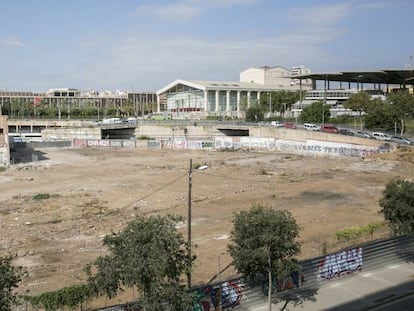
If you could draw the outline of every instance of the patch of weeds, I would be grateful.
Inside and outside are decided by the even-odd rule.
[[[53,219],[45,222],[45,224],[57,224],[62,222],[62,219],[57,216]]]
[[[341,193],[321,192],[305,191],[301,193],[302,197],[307,200],[344,200],[349,199],[349,195]]]
[[[228,147],[226,148],[221,148],[220,151],[223,152],[235,152],[239,150],[233,147]]]
[[[259,175],[269,175],[268,171],[264,168],[261,168],[259,171]]]
[[[2,172],[6,171],[6,167],[2,166],[0,166],[0,172]]]
[[[52,197],[56,197],[59,195],[52,195],[48,193],[40,193],[36,194],[32,196],[32,200],[36,201],[45,200],[46,200]]]
[[[149,137],[151,136],[145,135],[141,135],[137,138],[140,140],[153,140],[153,138]]]

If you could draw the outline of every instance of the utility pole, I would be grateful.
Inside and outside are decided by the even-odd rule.
[[[191,250],[191,243],[192,245],[191,238],[191,221],[192,223],[191,209],[192,197],[191,199],[192,181],[192,159],[190,159],[189,173],[188,196],[188,242],[187,240],[188,246],[188,258],[190,261],[192,257]],[[188,270],[187,275],[188,281],[187,279],[188,285],[188,289],[192,288],[191,287],[191,269]]]

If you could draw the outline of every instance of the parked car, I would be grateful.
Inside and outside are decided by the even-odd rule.
[[[412,141],[405,137],[399,136],[392,136],[391,139],[391,141],[399,144],[411,145],[412,143]]]
[[[311,123],[304,123],[304,126],[305,130],[312,131],[319,131],[320,129],[320,127],[315,124]]]
[[[284,125],[285,129],[286,128],[296,129],[296,125],[292,122],[285,122]]]
[[[271,126],[280,127],[284,127],[284,124],[279,121],[271,121]]]
[[[343,135],[354,136],[355,134],[351,131],[345,128],[340,129],[338,130],[338,134]]]
[[[391,141],[391,137],[384,133],[378,132],[373,132],[372,135],[372,137],[378,140],[389,141]]]
[[[333,133],[338,133],[338,131],[339,131],[337,127],[333,126],[334,125],[325,124],[320,127],[320,131],[322,132]]]
[[[365,138],[372,138],[372,137],[368,132],[362,131],[356,131],[355,134],[355,136]]]

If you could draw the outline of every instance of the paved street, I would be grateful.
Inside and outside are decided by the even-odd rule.
[[[272,310],[282,310],[286,311],[299,310],[313,311],[328,310],[336,311],[347,310],[369,311],[378,310],[405,310],[410,303],[409,296],[414,293],[414,263],[401,263],[387,266],[382,269],[368,272],[361,272],[348,277],[326,283],[319,288],[314,296],[310,295],[307,299],[298,303],[281,301],[281,302],[272,305]],[[255,304],[243,303],[237,310],[262,311],[268,311],[267,304],[264,300],[258,304],[256,300]],[[394,302],[395,308],[391,306],[390,302]],[[378,306],[384,306],[382,309]]]

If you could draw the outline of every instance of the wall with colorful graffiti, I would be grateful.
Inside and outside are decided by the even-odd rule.
[[[224,136],[217,137],[212,141],[203,141],[189,140],[184,137],[178,137],[174,139],[148,140],[143,141],[137,140],[107,140],[103,139],[99,140],[85,140],[77,139],[73,140],[73,146],[82,147],[114,147],[123,148],[127,147],[146,148],[189,149],[232,149],[275,150],[296,153],[302,153],[339,156],[354,157],[365,157],[372,154],[380,152],[389,151],[385,146],[378,147],[326,141],[309,140],[305,141],[296,141],[273,138],[241,137],[233,137]]]
[[[319,271],[318,275],[320,279],[327,280],[331,280],[335,278],[338,278],[345,274],[351,274],[357,271],[361,271],[363,267],[362,247],[357,247],[347,250],[343,250],[339,252],[325,256],[319,263]]]
[[[200,288],[194,290],[196,300],[194,306],[193,311],[199,311],[222,310],[230,309],[240,304],[242,300],[244,291],[244,287],[245,285],[242,279],[236,279],[227,281],[214,285],[210,285]]]

